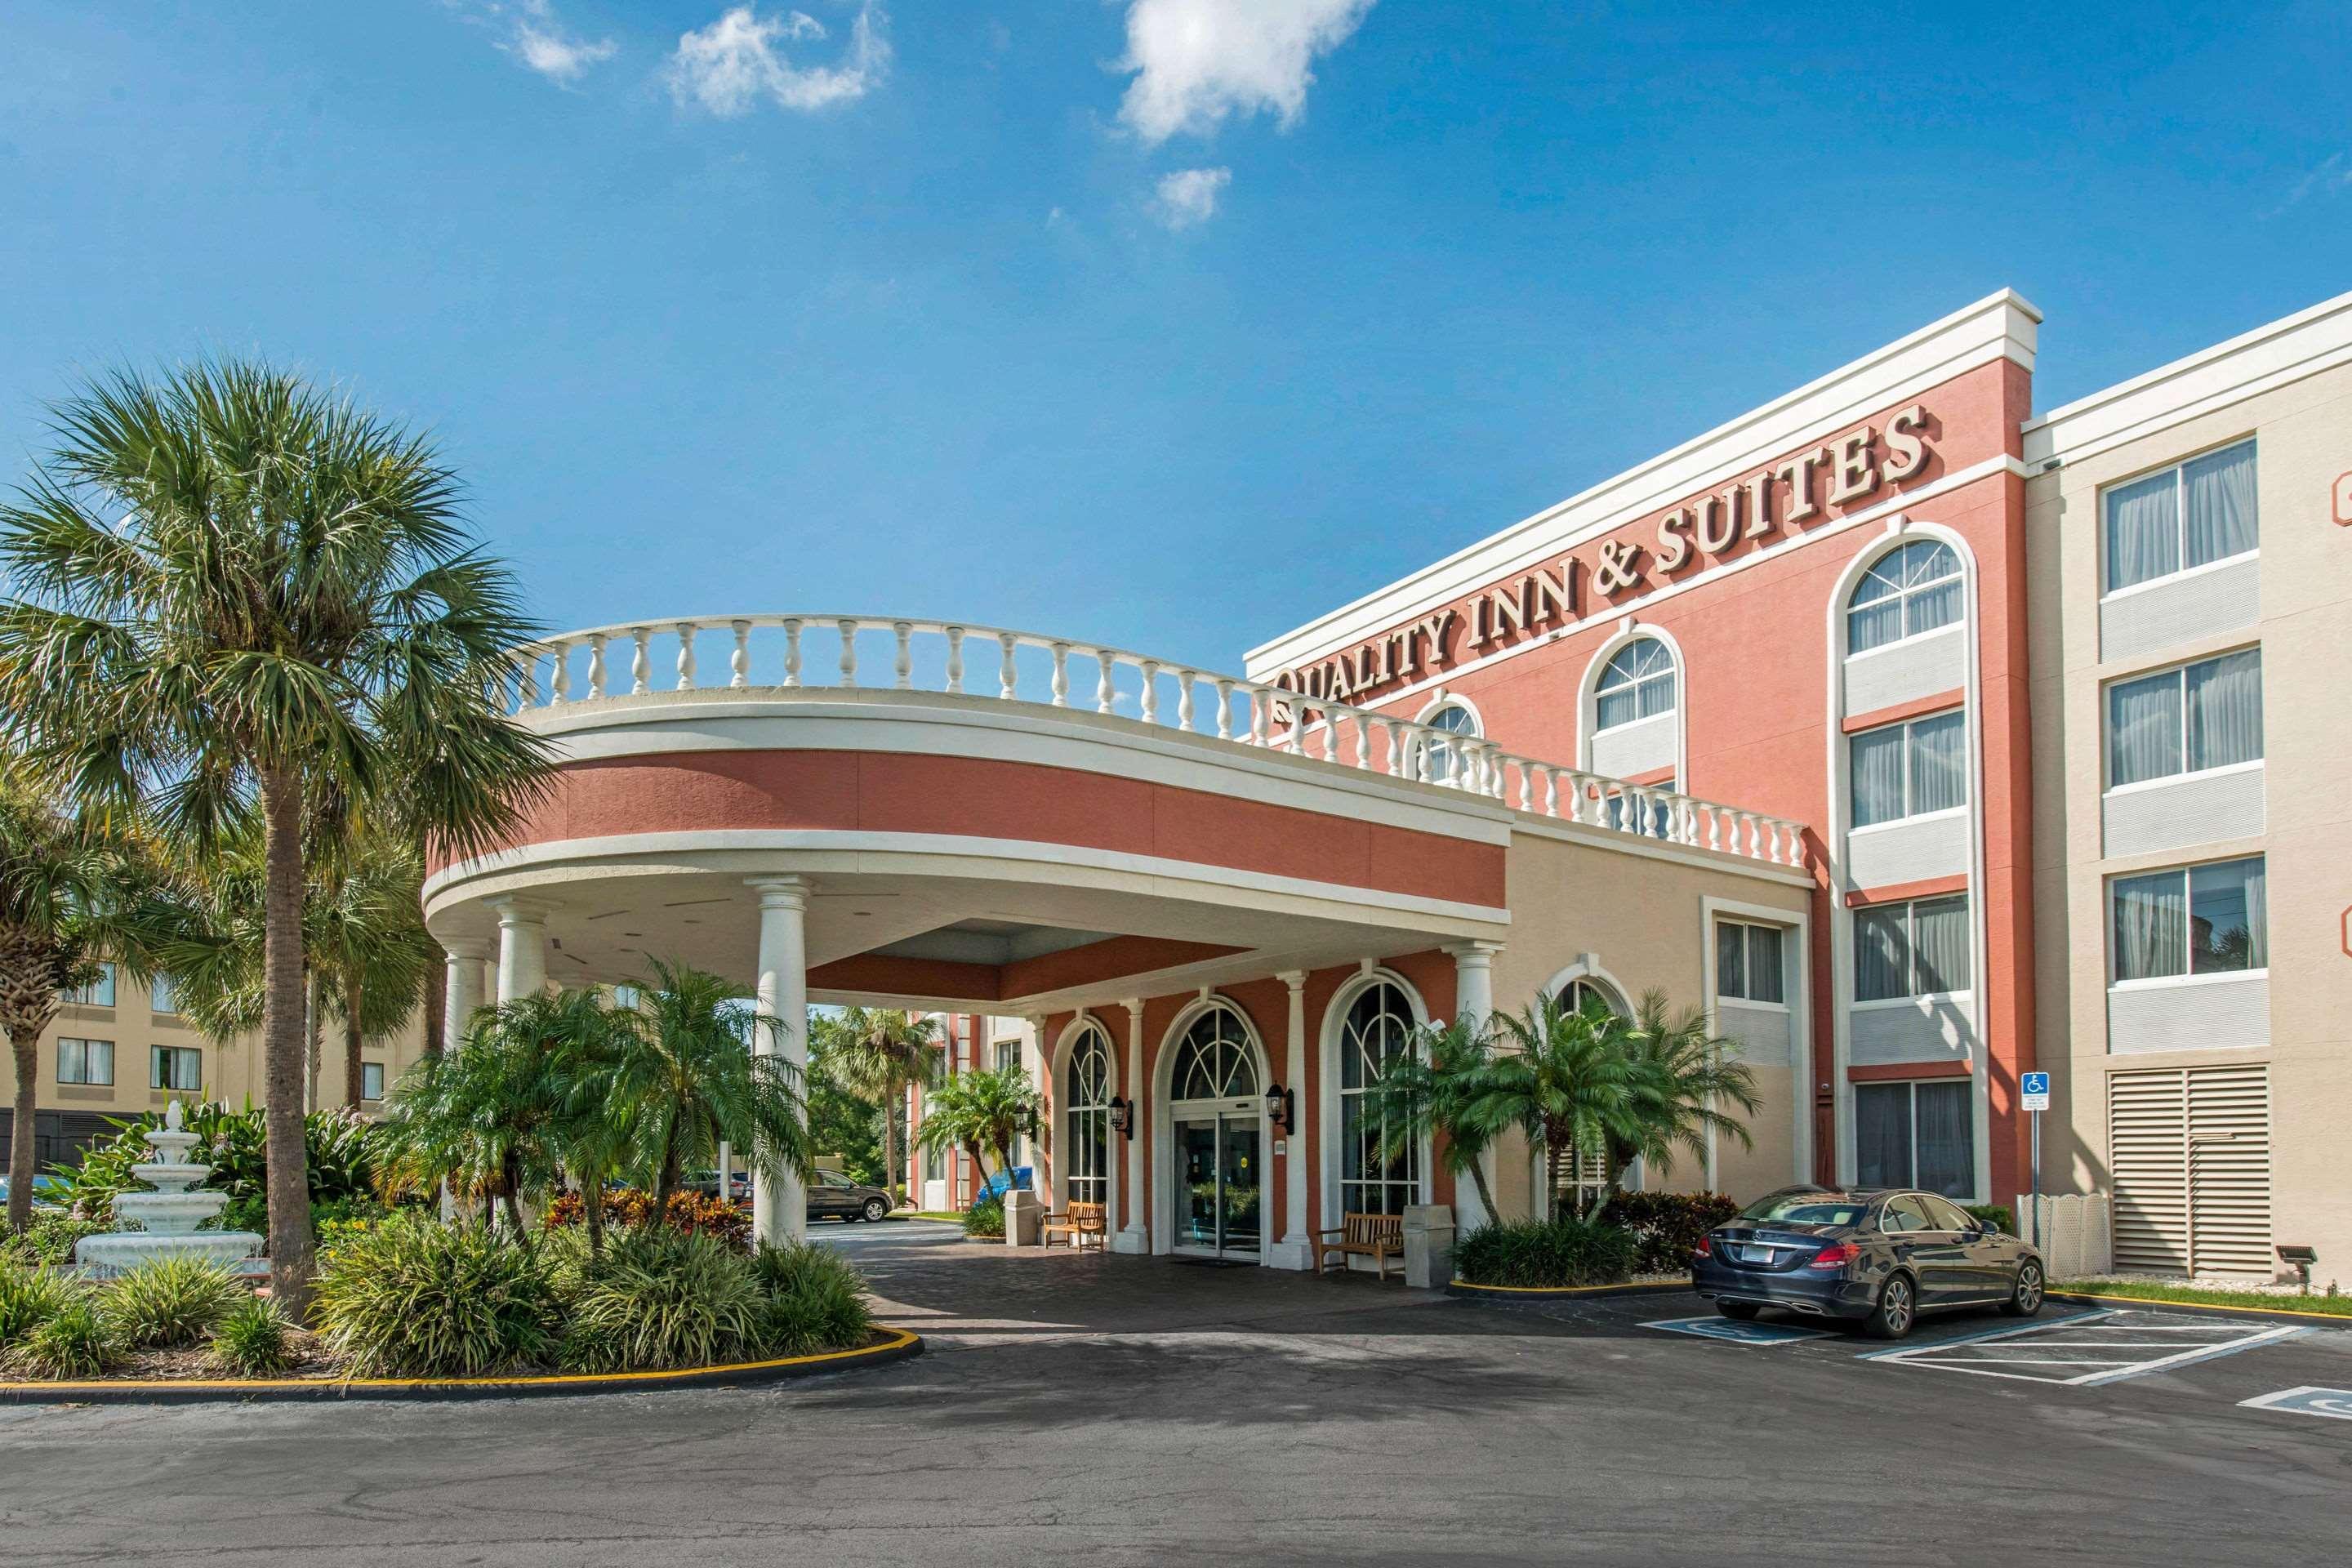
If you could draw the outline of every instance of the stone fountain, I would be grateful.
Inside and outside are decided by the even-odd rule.
[[[195,1189],[210,1175],[212,1167],[189,1161],[189,1149],[200,1140],[197,1134],[184,1131],[181,1101],[169,1103],[163,1125],[143,1135],[155,1157],[131,1168],[134,1175],[157,1190],[119,1194],[113,1205],[117,1225],[140,1226],[85,1237],[77,1244],[75,1258],[87,1273],[101,1276],[116,1275],[148,1260],[178,1254],[194,1254],[213,1259],[236,1271],[258,1251],[264,1238],[253,1233],[200,1229],[217,1216],[229,1200],[224,1192]]]

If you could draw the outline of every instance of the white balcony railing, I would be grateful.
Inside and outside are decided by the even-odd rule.
[[[1509,753],[1491,742],[1246,679],[1217,674],[1097,644],[962,623],[868,616],[766,615],[618,625],[562,634],[518,649],[509,700],[518,711],[704,686],[702,644],[723,650],[728,689],[882,686],[1059,708],[1088,707],[1098,713],[1346,767],[1467,789],[1525,812],[1795,868],[1807,864],[1801,827],[1793,821]]]

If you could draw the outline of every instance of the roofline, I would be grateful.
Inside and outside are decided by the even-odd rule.
[[[2004,288],[1773,400],[1328,613],[1260,644],[1245,655],[1245,672],[1255,679],[1347,646],[1522,566],[1557,553],[1795,447],[1811,432],[1840,426],[1994,358],[2008,357],[2032,369],[2041,311],[2014,289]]]

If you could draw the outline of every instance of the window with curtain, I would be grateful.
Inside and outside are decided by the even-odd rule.
[[[1863,827],[1965,805],[1968,802],[1964,710],[1956,710],[1858,732],[1849,738],[1852,826]]]
[[[384,1096],[384,1065],[380,1062],[363,1061],[362,1065],[362,1099],[368,1101],[380,1101]]]
[[[1940,541],[1921,540],[1891,550],[1874,563],[1853,591],[1848,604],[1849,655],[1861,653],[1958,622],[1961,613],[1962,574],[1958,554]]]
[[[1855,1001],[1883,1001],[1963,992],[1971,988],[1969,900],[1963,895],[1866,908],[1856,911],[1853,919]]]
[[[174,984],[169,975],[158,974],[152,980],[150,990],[151,1011],[156,1015],[175,1016],[179,1010]]]
[[[2261,650],[2258,647],[2111,684],[2108,689],[2108,788],[2113,788],[2259,760],[2264,755]]]
[[[1858,1084],[1854,1091],[1857,1185],[1912,1187],[1965,1202],[1973,1196],[1972,1085],[1964,1079]]]
[[[191,1092],[201,1089],[202,1054],[196,1047],[151,1047],[151,1089]]]
[[[2106,590],[2111,593],[2253,551],[2258,547],[2255,442],[2248,440],[2107,490],[2104,496]]]
[[[1111,1047],[1105,1032],[1090,1024],[1074,1045],[1065,1071],[1064,1090],[1066,1130],[1066,1201],[1095,1204],[1107,1204],[1109,1169],[1109,1101],[1111,1098]]]
[[[1731,921],[1718,921],[1717,928],[1717,992],[1720,998],[1759,1003],[1782,1004],[1786,1000],[1782,952],[1784,933],[1781,928]]]
[[[1419,752],[1419,776],[1424,783],[1453,784],[1461,776],[1464,763],[1458,747],[1446,738],[1435,738],[1423,741]],[[1446,735],[1475,739],[1481,733],[1475,714],[1460,702],[1448,702],[1431,712],[1423,722]]]
[[[1672,710],[1676,707],[1675,669],[1672,655],[1662,642],[1654,637],[1640,637],[1618,650],[1604,668],[1595,689],[1595,731],[1604,731]]]
[[[2266,863],[2257,857],[2116,879],[2111,886],[2113,975],[2117,983],[2267,969]]]
[[[111,962],[99,964],[99,974],[89,984],[66,993],[64,998],[68,1003],[89,1006],[111,1007],[116,1005],[117,973],[116,967]]]
[[[72,1038],[60,1038],[58,1044],[57,1078],[60,1085],[110,1086],[114,1083],[114,1047],[111,1041]]]
[[[1419,1201],[1421,1151],[1411,1143],[1390,1157],[1383,1149],[1395,1129],[1371,1095],[1391,1064],[1411,1052],[1414,1017],[1409,1000],[1399,987],[1384,982],[1366,987],[1349,1005],[1339,1032],[1340,1195],[1344,1212],[1401,1215],[1405,1206]]]

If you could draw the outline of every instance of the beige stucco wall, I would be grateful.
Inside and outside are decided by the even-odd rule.
[[[2040,1062],[2053,1072],[2053,1114],[2045,1120],[2044,1183],[2051,1191],[2107,1190],[2106,1075],[2111,1071],[2261,1061],[2270,1066],[2273,1241],[2315,1245],[2322,1259],[2315,1276],[2352,1281],[2352,1185],[2341,1142],[2352,1108],[2352,957],[2344,952],[2352,878],[2352,533],[2332,521],[2331,487],[2352,465],[2352,366],[2334,368],[2150,432],[2029,481],[2028,557],[2043,564],[2031,578],[2035,759],[2035,877]],[[2105,881],[2118,873],[2259,853],[2268,857],[2269,1043],[2258,1048],[2108,1053]],[[2265,832],[2175,850],[2109,859],[2102,847],[2103,686],[2116,678],[2258,642],[2263,650]],[[2099,642],[2101,489],[2252,435],[2257,439],[2260,616],[2252,626],[2102,665]]]
[[[1806,918],[1808,891],[1796,884],[1683,859],[1628,856],[1628,852],[1524,826],[1512,836],[1507,870],[1512,914],[1511,938],[1493,962],[1496,1008],[1517,1012],[1569,973],[1589,973],[1634,1003],[1648,990],[1662,989],[1675,1008],[1707,1005],[1708,900],[1769,911],[1751,918],[1796,923]],[[1750,1122],[1751,1152],[1727,1139],[1718,1142],[1717,1185],[1742,1201],[1799,1178],[1790,1069],[1785,1066],[1755,1071],[1761,1107]],[[1514,1216],[1528,1214],[1534,1187],[1533,1163],[1523,1146],[1498,1151],[1495,1173],[1497,1203]],[[1693,1192],[1706,1185],[1704,1160],[1683,1154],[1668,1171],[1648,1173],[1645,1185]],[[1801,1040],[1811,1038],[1799,945],[1790,938],[1788,978]]]

